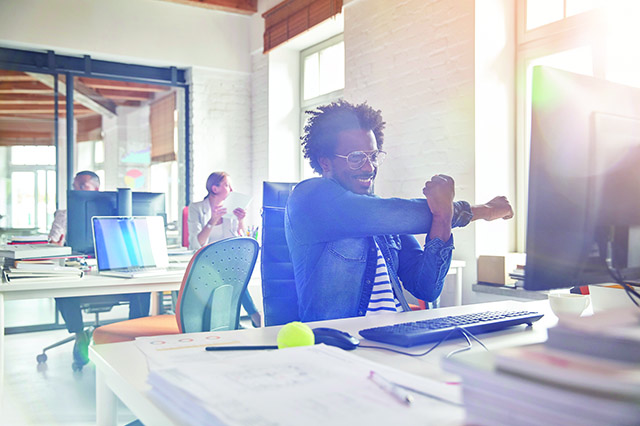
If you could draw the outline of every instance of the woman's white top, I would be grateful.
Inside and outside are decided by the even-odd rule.
[[[193,203],[189,206],[188,215],[189,249],[196,250],[202,247],[198,241],[198,235],[211,218],[211,207],[207,198],[205,200]],[[207,240],[207,244],[224,239],[238,236],[238,221],[234,214],[234,218],[229,218],[223,217],[222,223],[211,227],[211,231]]]

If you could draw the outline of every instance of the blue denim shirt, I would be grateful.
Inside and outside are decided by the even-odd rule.
[[[345,189],[336,181],[325,178],[312,178],[297,185],[288,200],[285,212],[285,233],[294,269],[300,318],[303,322],[365,315],[372,290],[376,264],[375,239],[387,262],[392,285],[405,310],[408,306],[400,290],[402,286],[419,299],[433,301],[439,296],[450,264],[453,247],[453,236],[446,243],[436,238],[428,241],[423,249],[412,234],[429,233],[432,217],[426,199],[381,198],[376,196],[356,194]],[[465,226],[471,219],[471,211],[468,202],[454,202],[453,226]]]

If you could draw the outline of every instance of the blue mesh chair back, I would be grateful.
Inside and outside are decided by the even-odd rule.
[[[296,183],[263,182],[263,189],[261,270],[265,326],[285,324],[289,322],[299,320],[298,309],[298,303],[292,263],[290,257],[284,230],[284,212],[287,200]]]
[[[181,333],[221,330],[230,330],[237,329],[239,325],[240,300],[248,284],[256,262],[259,249],[256,239],[244,237],[238,237],[215,242],[200,249],[193,257],[185,273],[178,298],[176,313],[179,328]]]

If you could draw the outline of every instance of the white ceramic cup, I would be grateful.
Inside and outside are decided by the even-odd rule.
[[[568,293],[550,293],[548,297],[551,308],[554,314],[559,317],[564,316],[572,316],[576,317],[580,316],[589,305],[590,303],[590,299],[588,295]]]

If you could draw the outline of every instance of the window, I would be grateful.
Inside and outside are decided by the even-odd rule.
[[[536,65],[546,65],[572,72],[593,76],[633,86],[640,86],[640,55],[633,43],[640,38],[640,29],[637,24],[640,6],[631,1],[621,5],[617,2],[604,2],[596,0],[519,0],[518,7],[517,36],[517,166],[517,192],[516,215],[519,219],[517,225],[517,247],[520,252],[525,249],[526,209],[530,137],[531,75],[532,67]]]
[[[55,147],[51,146],[13,146],[3,149],[8,150],[8,176],[11,187],[11,195],[7,200],[9,205],[5,205],[5,210],[10,220],[6,225],[12,228],[19,228],[34,229],[42,233],[47,233],[52,221],[56,206],[55,202],[56,198]]]
[[[301,51],[301,88],[300,92],[301,120],[301,133],[306,123],[306,111],[342,98],[345,82],[345,60],[343,34],[340,34],[305,50]],[[301,178],[306,179],[311,177],[315,174],[301,153]]]

